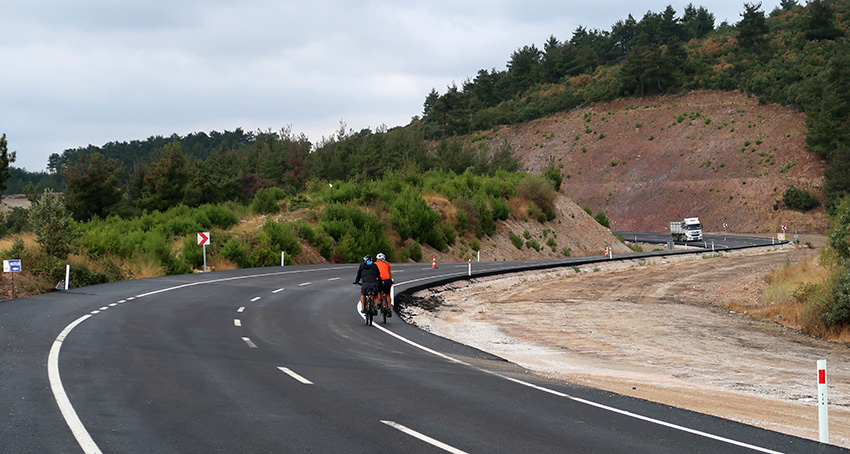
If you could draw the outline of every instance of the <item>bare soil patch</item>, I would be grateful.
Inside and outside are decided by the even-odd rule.
[[[778,232],[782,224],[800,232],[824,232],[827,216],[822,208],[804,214],[785,208],[781,201],[783,193],[792,186],[809,190],[822,199],[824,163],[814,154],[805,150],[806,125],[803,113],[776,104],[762,105],[756,99],[737,92],[720,92],[700,90],[679,95],[626,99],[573,110],[523,124],[484,133],[482,139],[496,146],[506,142],[514,148],[524,168],[535,173],[543,172],[551,159],[562,167],[564,178],[561,191],[577,203],[606,213],[615,231],[664,232],[672,220],[698,215],[707,231],[722,232],[725,221],[731,232]]]
[[[789,262],[794,263],[817,253],[808,249],[766,249],[756,252],[735,252],[716,259],[697,256],[586,267],[471,281],[447,286],[437,293],[423,292],[425,307],[405,306],[402,316],[424,329],[503,357],[538,374],[730,419],[810,439],[818,439],[816,360],[828,360],[831,443],[850,448],[850,350],[847,345],[823,341],[775,323],[761,321],[724,309],[724,303],[759,300],[765,280],[756,278]]]

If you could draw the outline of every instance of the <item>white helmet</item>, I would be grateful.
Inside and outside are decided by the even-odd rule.
[[[380,261],[384,261],[386,260],[386,256],[382,253],[378,253],[376,259]]]

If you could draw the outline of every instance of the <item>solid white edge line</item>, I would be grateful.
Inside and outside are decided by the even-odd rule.
[[[412,436],[420,440],[451,453],[456,454],[466,454],[466,452],[453,447],[428,436],[392,421],[385,420],[381,420],[381,422],[408,435]]]
[[[290,369],[285,367],[278,367],[278,369],[285,373],[296,380],[306,385],[313,385],[313,383],[302,376],[296,373]]]
[[[242,340],[251,348],[258,348],[257,346],[250,338],[246,337],[242,337]]]
[[[422,350],[452,362],[472,367],[478,370],[522,385],[581,403],[619,414],[692,434],[757,451],[772,454],[783,454],[779,451],[776,451],[731,439],[648,417],[584,399],[576,397],[557,391],[480,368],[431,349],[401,336],[379,325],[371,325],[374,327],[402,341]],[[360,315],[365,318],[365,314]]]
[[[67,326],[56,338],[50,350],[48,358],[48,373],[49,381],[54,397],[67,424],[78,443],[82,449],[86,454],[101,454],[101,451],[81,422],[70,401],[66,393],[62,384],[58,365],[59,355],[62,344],[69,333],[78,325],[90,317],[92,315],[84,315]]]

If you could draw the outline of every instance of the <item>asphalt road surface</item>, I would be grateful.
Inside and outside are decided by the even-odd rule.
[[[306,452],[633,453],[846,452],[838,448],[713,417],[587,388],[547,381],[486,353],[428,334],[393,317],[384,325],[366,326],[356,307],[360,287],[351,285],[358,267],[353,264],[252,269],[119,282],[0,303],[0,453],[261,453]],[[527,262],[497,262],[393,265],[397,293],[462,278],[515,268],[573,266],[603,257]]]

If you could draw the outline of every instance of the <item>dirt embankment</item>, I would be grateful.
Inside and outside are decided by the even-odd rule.
[[[827,359],[829,380],[831,443],[850,448],[850,357],[847,345],[821,341],[774,323],[762,322],[724,308],[727,303],[766,304],[761,302],[765,273],[815,255],[816,250],[785,250],[730,254],[720,258],[680,257],[654,261],[598,265],[564,270],[455,284],[428,298],[425,307],[407,307],[403,313],[407,319],[429,331],[495,354],[540,374],[713,415],[811,439],[818,439],[816,360]]]
[[[805,119],[803,114],[778,105],[760,105],[756,99],[734,92],[698,91],[682,95],[623,100],[576,110],[486,134],[485,140],[495,147],[506,141],[520,154],[521,163],[528,170],[538,174],[545,169],[550,159],[563,167],[564,180],[561,191],[582,206],[604,211],[612,222],[612,230],[627,231],[662,232],[668,228],[669,221],[691,216],[701,217],[707,231],[722,232],[724,221],[732,232],[778,232],[783,224],[792,232],[823,232],[826,226],[826,212],[821,208],[807,214],[785,209],[781,201],[784,191],[792,186],[809,190],[822,199],[824,165],[816,155],[805,151]]]

